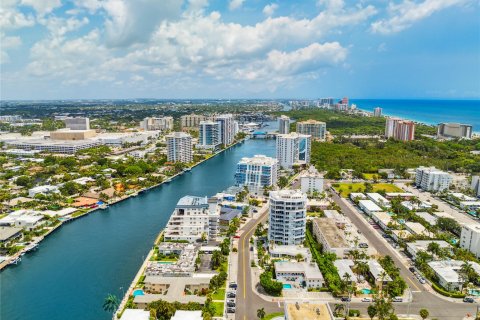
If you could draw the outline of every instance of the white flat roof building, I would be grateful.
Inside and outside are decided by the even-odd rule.
[[[417,222],[411,222],[409,221],[404,224],[406,228],[407,229],[412,233],[414,234],[423,235],[431,237],[435,235],[433,234],[426,229],[423,225]]]
[[[428,263],[430,267],[435,273],[439,280],[439,284],[444,288],[450,291],[461,291],[463,284],[462,276],[458,273],[460,272],[462,265],[466,262],[457,260],[444,260],[442,261],[432,261]],[[468,262],[476,272],[478,274],[480,274],[480,265],[474,262],[470,261]]]
[[[359,200],[363,200],[367,199],[366,195],[362,193],[350,193],[350,195],[349,196],[352,201],[355,201],[357,199]]]
[[[193,156],[192,139],[191,135],[183,132],[175,132],[166,136],[167,152],[167,160],[171,162],[176,162],[189,163],[193,161]]]
[[[420,167],[416,169],[415,185],[427,191],[437,192],[442,191],[448,189],[452,181],[452,176],[446,172],[440,170],[434,167]]]
[[[369,267],[369,271],[371,275],[376,283],[382,282],[382,278],[384,282],[388,282],[392,281],[391,277],[389,276],[383,268],[378,261],[372,259],[367,261],[368,267]]]
[[[351,282],[355,283],[358,282],[357,276],[356,275],[352,270],[351,268],[355,265],[354,261],[349,259],[339,259],[334,261],[334,264],[338,271],[338,274],[342,280],[345,279],[345,275],[346,273],[349,277]]]
[[[429,224],[432,226],[436,225],[438,218],[435,216],[434,216],[427,212],[416,212],[416,215],[422,218]]]
[[[319,193],[323,192],[323,186],[324,178],[312,164],[308,170],[303,171],[299,176],[300,179],[301,191],[308,194],[315,192]]]
[[[250,192],[257,193],[261,192],[264,188],[268,187],[275,186],[277,182],[278,170],[278,160],[264,155],[255,155],[254,157],[248,158],[246,157],[241,159],[238,163],[235,175],[236,185],[241,187],[246,186]]]
[[[478,222],[467,225],[462,225],[461,237],[460,238],[460,247],[467,250],[471,252],[478,258],[480,258],[480,224]]]
[[[445,241],[441,240],[418,240],[416,241],[407,243],[406,246],[406,251],[411,255],[413,260],[415,260],[418,252],[421,251],[427,252],[428,247],[430,243],[437,243],[440,247],[441,248],[451,248],[451,245]]]
[[[288,134],[281,134],[277,135],[276,144],[276,157],[278,160],[280,166],[287,169],[291,169],[294,164],[306,164],[310,163],[311,141],[311,136],[299,134],[295,132]]]
[[[417,211],[429,209],[433,206],[432,205],[426,202],[421,201],[420,204],[416,203],[414,203],[411,201],[402,201],[401,204],[402,206],[411,211],[412,210],[417,210]]]
[[[378,212],[382,211],[382,208],[381,208],[372,201],[370,200],[360,200],[358,203],[358,205],[363,211],[369,215],[370,215],[374,212]]]
[[[58,193],[60,192],[57,186],[47,185],[42,185],[44,186],[39,186],[32,188],[28,190],[28,194],[30,198],[34,198],[37,194],[41,194],[46,195],[54,193]]]
[[[377,193],[366,193],[366,196],[371,200],[377,204],[377,205],[382,207],[389,208],[391,207],[390,201],[383,197],[381,194]]]
[[[192,311],[180,310],[176,310],[175,314],[174,315],[170,320],[201,320],[203,319],[202,315],[202,311]]]
[[[313,232],[318,242],[321,243],[325,252],[335,253],[339,258],[345,257],[353,249],[349,244],[346,239],[344,231],[337,226],[335,219],[329,218],[313,218]]]
[[[322,287],[324,283],[323,276],[315,262],[307,263],[309,262],[275,262],[275,267],[276,279],[281,282],[286,282],[290,281],[295,282],[300,282],[305,281],[307,288],[315,288]]]
[[[149,320],[150,318],[150,311],[148,311],[140,309],[125,309],[120,319],[121,320]]]
[[[380,212],[374,211],[376,212],[372,212],[371,217],[382,229],[382,230],[386,231],[389,230],[389,226],[388,228],[389,223],[394,222],[392,218],[388,213],[383,211],[378,211]]]

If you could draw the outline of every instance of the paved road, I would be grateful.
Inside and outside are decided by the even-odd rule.
[[[268,302],[259,297],[254,291],[252,285],[252,276],[250,262],[249,240],[255,230],[258,223],[265,221],[268,216],[268,206],[264,206],[263,210],[258,219],[249,221],[242,229],[243,231],[238,243],[238,267],[237,282],[238,286],[237,290],[236,309],[236,319],[245,320],[250,320],[257,319],[257,309],[264,307],[267,314],[277,312],[282,312],[284,308],[280,308],[277,302]]]
[[[357,227],[376,248],[379,253],[383,255],[390,255],[398,267],[400,267],[400,272],[402,276],[407,282],[412,291],[414,301],[409,304],[405,303],[395,304],[395,309],[397,314],[402,314],[413,313],[418,315],[419,310],[423,308],[429,309],[430,317],[435,317],[439,319],[461,319],[468,314],[475,314],[478,304],[457,303],[446,300],[428,291],[432,289],[419,283],[418,281],[408,269],[401,261],[392,247],[383,239],[378,234],[358,212],[346,204],[344,199],[341,199],[336,193],[332,192],[332,198],[340,207],[342,211]],[[351,308],[355,309],[359,309],[365,314],[368,303],[351,303]],[[332,306],[336,303],[331,303]]]

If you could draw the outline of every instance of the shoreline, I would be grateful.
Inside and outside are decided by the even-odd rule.
[[[160,186],[167,182],[170,182],[177,177],[184,174],[190,171],[182,171],[169,177],[161,182],[151,186],[147,187],[141,189],[107,203],[108,207],[104,210],[107,210],[110,205],[114,205],[136,196],[140,194]],[[39,245],[45,238],[64,225],[64,224],[72,222],[74,220],[87,216],[96,211],[103,210],[101,207],[96,207],[85,212],[77,216],[69,218],[68,220],[62,221],[58,224],[47,231],[47,232],[31,242],[31,244]],[[190,170],[207,161],[210,159],[215,157],[221,153],[245,141],[245,138],[244,138],[228,146],[223,149],[216,152],[210,157],[202,160],[196,163],[189,167]],[[10,265],[10,262],[20,257],[24,254],[28,253],[26,250],[27,246],[20,250],[12,256],[0,263],[0,271]],[[163,228],[160,233],[160,235],[163,231]]]

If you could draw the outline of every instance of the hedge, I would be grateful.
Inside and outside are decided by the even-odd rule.
[[[440,286],[433,282],[432,283],[432,288],[437,292],[445,296],[455,298],[463,298],[466,296],[465,294],[456,292],[456,293],[449,292],[445,290]]]

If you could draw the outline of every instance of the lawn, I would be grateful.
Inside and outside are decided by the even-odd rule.
[[[364,178],[369,180],[373,180],[374,178],[379,179],[380,177],[380,175],[376,173],[363,173]]]
[[[225,298],[225,288],[221,288],[217,290],[212,295],[212,300],[222,300],[222,302]]]
[[[270,320],[276,317],[283,316],[284,316],[284,313],[282,312],[277,312],[275,313],[267,314],[264,319],[265,320]]]
[[[215,311],[214,316],[218,316],[219,317],[223,316],[224,312],[224,302],[212,302],[213,306],[215,307]]]
[[[365,192],[365,187],[364,183],[337,183],[333,185],[336,190],[340,192],[342,197],[347,197],[353,192]],[[385,192],[405,192],[399,188],[392,184],[384,183],[379,183],[377,184],[372,184],[373,192],[377,192],[381,190],[385,190]]]

